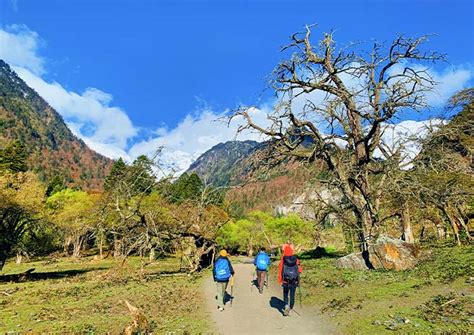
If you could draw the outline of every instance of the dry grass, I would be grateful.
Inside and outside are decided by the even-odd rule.
[[[173,258],[166,258],[146,265],[143,272],[140,271],[140,260],[132,257],[122,266],[120,262],[112,259],[100,260],[85,258],[79,260],[61,259],[51,262],[46,260],[18,265],[8,262],[0,278],[0,332],[54,332],[119,333],[134,320],[124,301],[128,301],[146,317],[151,331],[162,333],[168,332],[183,333],[199,333],[208,328],[201,308],[202,298],[199,288],[199,278],[172,274],[179,269],[179,261]],[[22,272],[30,268],[36,268],[31,278],[23,282],[4,282],[16,278],[8,275]]]

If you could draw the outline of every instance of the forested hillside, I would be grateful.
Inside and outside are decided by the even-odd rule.
[[[257,149],[260,144],[254,141],[230,141],[225,143],[220,143],[210,149],[200,156],[197,160],[192,163],[187,172],[190,173],[195,173],[208,183],[215,186],[227,186],[239,183],[241,177],[237,174],[240,168],[245,167],[245,160]]]
[[[103,185],[103,180],[108,173],[112,161],[88,148],[83,141],[79,139],[69,130],[61,116],[42,98],[21,79],[4,61],[0,60],[0,148],[4,150],[13,144],[23,146],[28,158],[27,163],[30,169],[36,173],[43,181],[50,182],[54,179],[72,187],[80,187],[86,190],[100,190]]]

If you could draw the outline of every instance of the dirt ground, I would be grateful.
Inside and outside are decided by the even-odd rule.
[[[228,301],[224,311],[218,311],[215,298],[216,294],[216,288],[211,275],[203,282],[203,288],[206,298],[207,308],[211,318],[219,334],[339,334],[336,329],[313,308],[304,306],[300,308],[298,296],[293,314],[288,317],[282,315],[283,304],[282,297],[282,290],[275,278],[271,277],[269,281],[269,287],[265,289],[263,294],[259,294],[258,289],[251,286],[254,268],[249,259],[233,265],[235,272],[235,281],[233,291],[234,298],[231,306]]]

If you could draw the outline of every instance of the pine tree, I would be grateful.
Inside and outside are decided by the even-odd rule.
[[[106,178],[104,184],[104,189],[107,191],[111,190],[115,185],[118,181],[125,177],[127,168],[127,166],[122,158],[120,158],[116,161],[115,161],[108,176]]]
[[[130,173],[128,177],[132,179],[130,184],[133,185],[134,191],[137,193],[144,193],[149,194],[153,190],[156,183],[156,179],[153,173],[152,167],[153,163],[147,156],[141,155],[133,162],[130,168]]]
[[[51,180],[48,185],[46,191],[46,197],[48,197],[60,191],[65,189],[66,187],[64,180],[64,178],[58,175],[55,175]]]
[[[15,173],[20,172],[26,172],[28,169],[27,160],[28,154],[26,150],[25,146],[18,141],[14,141],[4,148],[0,150],[0,170],[4,170],[10,171]]]

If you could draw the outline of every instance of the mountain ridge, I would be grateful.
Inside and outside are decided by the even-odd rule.
[[[238,181],[236,179],[238,179],[236,175],[239,165],[257,149],[263,144],[252,140],[241,141],[233,140],[233,141],[221,142],[208,150],[196,159],[190,166],[186,172],[189,173],[195,173],[207,183],[217,187],[228,186]]]
[[[103,188],[103,179],[107,175],[113,161],[92,150],[68,128],[61,115],[55,110],[32,88],[27,85],[5,61],[0,60],[0,147],[6,147],[10,142],[18,141],[25,146],[28,153],[28,164],[31,170],[39,175],[40,179],[47,182],[59,176],[67,186],[99,191]]]

